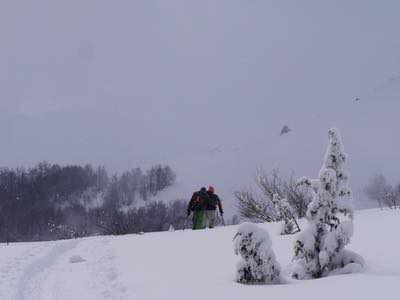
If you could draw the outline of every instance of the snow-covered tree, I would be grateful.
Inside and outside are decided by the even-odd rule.
[[[400,206],[400,190],[399,186],[393,187],[387,180],[385,176],[381,174],[378,174],[371,178],[368,184],[365,189],[365,193],[370,200],[376,201],[380,208],[387,207],[394,209]]]
[[[293,212],[292,219],[304,217],[306,213],[308,204],[311,202],[311,197],[304,187],[297,185],[297,180],[294,179],[293,174],[289,177],[282,175],[278,169],[273,169],[270,173],[266,173],[261,167],[257,171],[255,178],[255,182],[257,190],[250,189],[238,191],[234,193],[237,201],[237,206],[241,219],[253,222],[266,222],[281,221],[280,206],[274,203],[274,196],[275,194],[279,195],[279,199],[286,199],[286,201],[289,206]],[[297,231],[297,226],[295,226]]]
[[[293,234],[299,232],[300,228],[296,220],[295,214],[293,209],[290,205],[286,198],[281,198],[278,194],[274,194],[273,196],[273,200],[272,201],[274,205],[278,215],[279,220],[281,220],[282,224],[281,235]]]
[[[340,135],[337,129],[329,129],[329,142],[323,165],[320,171],[318,180],[312,180],[304,178],[300,180],[300,184],[309,186],[313,194],[313,201],[309,204],[306,217],[309,224],[308,229],[301,234],[295,243],[294,252],[295,252],[294,261],[295,264],[292,276],[299,279],[316,278],[329,275],[331,272],[338,273],[342,272],[346,273],[360,270],[364,264],[363,259],[356,254],[344,249],[349,243],[353,233],[353,210],[351,206],[351,191],[348,185],[349,175],[345,168],[345,165],[347,157],[344,151]]]
[[[250,191],[242,190],[244,191],[238,191],[234,194],[238,202],[238,207],[240,215],[242,219],[254,222],[271,222],[276,219],[275,215],[275,209],[270,201],[266,201],[261,197],[255,194]]]
[[[234,250],[236,255],[240,255],[242,259],[237,266],[236,280],[240,283],[249,284],[279,283],[281,278],[281,269],[279,264],[276,260],[275,255],[272,249],[272,243],[267,231],[251,223],[243,223],[239,228],[237,233],[234,238]]]

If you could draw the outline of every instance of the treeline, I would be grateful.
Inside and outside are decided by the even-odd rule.
[[[146,171],[137,168],[119,175],[110,176],[104,167],[80,166],[75,165],[63,166],[43,162],[30,169],[14,169],[4,168],[0,169],[0,242],[19,241],[33,241],[79,237],[100,234],[115,234],[165,230],[171,225],[176,228],[183,227],[185,208],[185,203],[178,201],[168,204],[150,201],[152,197],[174,184],[176,177],[170,166],[156,165]]]

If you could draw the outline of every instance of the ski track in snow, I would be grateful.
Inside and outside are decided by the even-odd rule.
[[[18,285],[19,279],[23,276],[26,266],[33,262],[39,256],[44,254],[49,247],[46,243],[39,243],[32,245],[21,243],[22,244],[6,245],[2,245],[1,249],[0,266],[1,264],[0,273],[0,299],[6,299],[8,300],[14,298],[7,294],[11,291],[16,291]]]
[[[127,290],[122,283],[118,269],[115,265],[115,257],[110,238],[89,238],[87,239],[80,239],[47,243],[43,243],[39,246],[22,253],[7,264],[0,274],[5,281],[17,281],[17,285],[11,287],[15,292],[14,296],[1,297],[1,300],[42,300],[75,299],[78,294],[80,299],[91,300],[112,300],[127,299]],[[24,263],[27,267],[23,268]],[[77,257],[81,259],[72,259]]]
[[[79,295],[82,295],[82,299],[89,300],[98,300],[102,299],[107,300],[117,300],[130,298],[126,294],[127,288],[121,282],[121,275],[119,269],[115,264],[115,260],[116,256],[112,247],[112,237],[99,237],[101,238],[86,239],[74,251],[87,261],[77,264],[73,264],[69,263],[69,268],[65,268],[63,274],[64,278],[61,282],[64,290],[62,294],[66,295],[70,294],[72,296],[77,295],[76,290],[80,291]],[[65,286],[64,282],[69,282],[69,286]]]
[[[48,254],[43,257],[39,258],[26,268],[23,275],[19,281],[17,287],[17,292],[14,299],[17,300],[40,299],[43,292],[43,285],[52,267],[62,255],[71,250],[80,242],[77,240],[71,240],[69,241],[65,241],[54,243],[52,250]]]

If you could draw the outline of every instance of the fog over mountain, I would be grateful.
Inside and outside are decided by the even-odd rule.
[[[53,1],[49,0],[21,1],[2,0],[0,14],[0,133],[2,137],[0,166],[26,166],[44,160],[61,163],[84,163],[103,164],[111,170],[119,171],[140,165],[145,166],[160,162],[170,164],[178,174],[176,197],[187,197],[191,190],[207,183],[215,184],[231,207],[232,191],[249,183],[257,166],[262,165],[268,170],[275,167],[301,175],[317,176],[325,149],[328,127],[335,126],[341,130],[346,150],[349,154],[353,188],[357,191],[375,172],[382,172],[392,179],[399,175],[397,163],[400,159],[400,142],[398,137],[400,106],[400,39],[398,34],[400,3],[396,1],[266,1],[256,0],[186,1],[182,0],[158,1]],[[283,125],[288,125],[293,131],[279,137]]]

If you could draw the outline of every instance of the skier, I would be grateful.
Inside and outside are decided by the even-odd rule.
[[[209,201],[209,197],[207,193],[206,187],[202,187],[200,190],[194,193],[189,203],[187,211],[187,217],[189,217],[192,211],[193,213],[193,224],[192,228],[193,230],[202,229],[204,228],[204,218],[205,206]]]
[[[209,228],[213,228],[215,226],[216,220],[216,213],[217,205],[219,210],[219,211],[222,218],[223,218],[223,213],[222,203],[220,199],[216,193],[215,195],[215,189],[213,186],[209,186],[207,192],[209,200],[206,204],[205,208],[206,210],[205,212],[206,224]]]

